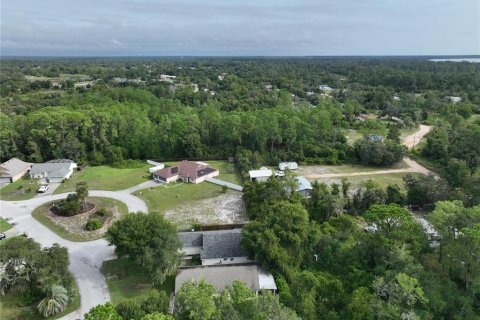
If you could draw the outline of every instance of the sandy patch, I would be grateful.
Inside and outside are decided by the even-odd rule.
[[[165,217],[170,221],[174,223],[180,228],[189,228],[195,223],[204,225],[217,224],[224,224],[243,223],[247,221],[246,212],[241,192],[229,192],[217,197],[203,200],[190,204],[180,206],[165,212]]]

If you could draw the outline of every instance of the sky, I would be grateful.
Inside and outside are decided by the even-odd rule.
[[[0,55],[5,56],[17,55],[28,56],[255,56],[392,55],[480,55],[480,0],[245,0],[34,0],[1,0],[1,31]]]

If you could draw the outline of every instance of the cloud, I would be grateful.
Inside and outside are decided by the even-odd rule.
[[[1,22],[1,55],[391,55],[414,54],[480,54],[480,32],[479,5],[477,0],[403,0],[344,0],[340,1],[312,0],[286,0],[282,1],[266,0],[205,0],[201,1],[185,0],[99,0],[71,1],[49,0],[3,0]]]

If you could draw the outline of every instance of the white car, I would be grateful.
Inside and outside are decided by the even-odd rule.
[[[39,189],[38,190],[39,193],[43,193],[47,191],[49,189],[49,185],[41,185]]]
[[[284,177],[285,176],[285,172],[283,171],[276,171],[275,174],[277,177]]]

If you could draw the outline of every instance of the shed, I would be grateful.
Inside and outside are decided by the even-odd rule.
[[[249,171],[250,182],[251,181],[264,181],[268,180],[269,177],[273,175],[273,172],[271,170],[264,168],[266,169],[254,170]]]
[[[279,168],[281,171],[285,171],[286,169],[293,170],[297,170],[298,168],[298,164],[295,162],[282,162],[280,163],[279,164]]]

